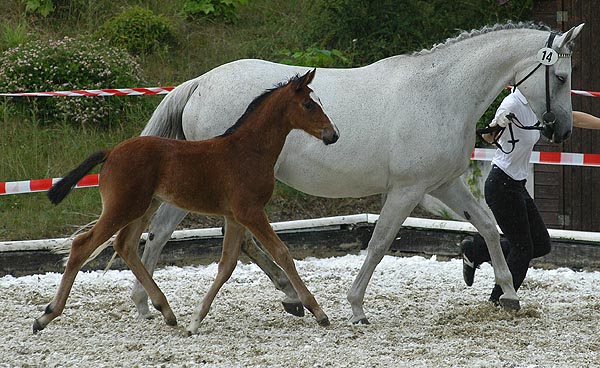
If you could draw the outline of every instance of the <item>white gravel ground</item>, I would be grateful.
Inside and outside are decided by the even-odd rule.
[[[61,275],[55,274],[0,278],[0,367],[359,367],[596,367],[600,365],[600,272],[575,272],[565,269],[547,270],[531,269],[520,293],[523,309],[516,314],[506,312],[486,302],[493,280],[491,266],[484,265],[477,273],[474,288],[466,288],[462,282],[460,261],[441,262],[420,257],[407,258],[386,256],[377,269],[367,292],[365,304],[372,325],[356,326],[347,323],[351,311],[344,296],[364,258],[364,254],[325,259],[308,259],[297,262],[300,274],[330,317],[332,327],[320,328],[311,315],[300,318],[287,315],[279,303],[283,295],[275,290],[256,266],[240,263],[231,280],[223,287],[197,336],[185,337],[182,329],[189,321],[192,310],[207,289],[216,272],[216,265],[183,268],[171,267],[157,271],[155,278],[169,300],[181,327],[167,327],[159,315],[152,320],[137,321],[129,293],[132,277],[129,271],[80,273],[63,315],[38,334],[32,335],[31,324],[54,295]]]

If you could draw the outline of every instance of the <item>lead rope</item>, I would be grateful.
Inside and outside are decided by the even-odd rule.
[[[510,122],[508,127],[510,138],[507,143],[511,144],[511,148],[508,152],[501,146],[498,140],[502,135],[506,129],[506,127],[501,127],[497,125],[492,127],[488,127],[476,130],[476,134],[482,139],[485,140],[481,135],[488,134],[492,134],[494,139],[491,143],[504,153],[509,154],[513,152],[515,148],[516,144],[519,140],[514,137],[513,125],[519,129],[528,130],[542,130],[541,124],[538,120],[538,122],[532,126],[524,126],[517,117],[513,113],[509,113],[506,117]]]

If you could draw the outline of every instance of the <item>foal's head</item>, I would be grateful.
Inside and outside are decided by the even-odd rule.
[[[294,129],[301,129],[313,136],[321,140],[326,144],[331,144],[336,142],[339,137],[339,133],[328,117],[323,111],[320,101],[312,89],[308,87],[315,75],[316,68],[302,76],[293,77],[283,88],[291,95],[290,103],[287,104],[285,113]]]

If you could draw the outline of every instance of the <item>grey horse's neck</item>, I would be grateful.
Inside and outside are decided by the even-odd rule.
[[[505,29],[476,35],[470,38],[465,38],[457,42],[435,48],[430,52],[415,54],[412,58],[419,61],[422,67],[432,74],[430,79],[440,84],[440,88],[444,85],[446,89],[453,92],[448,98],[452,100],[458,98],[473,101],[472,111],[467,112],[468,116],[480,116],[493,101],[496,96],[509,84],[514,83],[517,71],[533,69],[538,64],[535,58],[538,49],[543,47],[549,33],[538,30],[517,28],[515,29]]]

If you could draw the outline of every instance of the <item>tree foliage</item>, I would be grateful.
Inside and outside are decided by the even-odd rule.
[[[455,1],[437,0],[381,0],[377,1],[357,0],[317,0],[317,12],[313,26],[313,36],[326,48],[339,49],[357,65],[363,65],[388,56],[416,51],[429,47],[457,34],[461,30],[468,30],[479,28],[484,25],[513,20],[532,19],[532,0],[513,0],[501,6],[494,0],[459,0]]]

